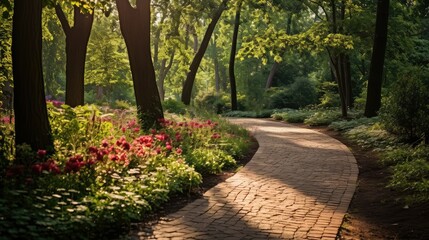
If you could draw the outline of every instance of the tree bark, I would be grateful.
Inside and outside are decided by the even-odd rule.
[[[45,97],[42,64],[42,29],[41,25],[42,7],[42,0],[19,0],[14,2],[14,9],[12,35],[12,56],[14,84],[14,101],[15,123],[15,144],[20,145],[25,143],[30,145],[33,150],[45,149],[51,152],[54,150],[50,127],[48,119]]]
[[[372,57],[370,67],[368,83],[367,96],[364,115],[367,117],[372,117],[377,115],[379,110],[381,106],[381,96],[382,80],[384,64],[386,47],[387,43],[388,21],[389,11],[389,0],[378,0],[377,9],[376,25],[374,41]]]
[[[129,0],[116,0],[119,16],[121,31],[125,41],[127,48],[133,80],[135,96],[142,128],[147,129],[158,126],[158,120],[164,117],[160,98],[156,82],[156,78],[153,64],[151,56],[150,33],[150,0],[137,0],[135,9],[131,6]]]
[[[226,7],[228,0],[223,0],[221,4],[215,13],[205,33],[204,37],[198,50],[190,66],[189,71],[182,90],[182,94],[181,99],[184,104],[189,105],[191,100],[192,91],[197,71],[199,67],[201,62],[210,40],[212,34],[214,30],[217,23]]]
[[[221,83],[220,74],[218,55],[217,47],[216,43],[216,39],[213,39],[212,43],[213,55],[213,59],[215,78],[215,87],[216,93],[219,93],[220,91],[220,87]]]
[[[72,28],[68,22],[60,5],[56,5],[55,10],[66,36],[66,80],[65,103],[70,106],[73,107],[84,104],[84,82],[85,62],[88,43],[93,23],[93,13],[82,13],[78,7],[74,6],[74,24]]]
[[[164,85],[166,77],[172,66],[174,60],[175,52],[175,48],[172,49],[170,57],[168,64],[167,63],[167,59],[163,59],[161,64],[160,71],[158,79],[158,89],[160,96],[161,101],[163,101],[165,98],[165,90]]]
[[[233,37],[232,42],[230,57],[229,68],[229,77],[230,81],[231,97],[231,110],[237,110],[238,107],[237,98],[236,82],[234,69],[235,65],[235,60],[237,48],[238,34],[239,30],[240,22],[241,7],[242,1],[240,1],[236,11],[234,25]]]
[[[277,71],[279,64],[278,62],[274,62],[272,66],[268,77],[267,80],[265,88],[268,89],[272,87],[273,79],[275,75],[275,74]]]

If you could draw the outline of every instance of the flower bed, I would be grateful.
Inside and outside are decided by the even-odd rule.
[[[49,112],[56,153],[49,155],[44,148],[35,153],[26,145],[19,146],[14,160],[3,158],[2,162],[6,165],[2,170],[0,205],[0,236],[6,239],[56,239],[60,238],[81,239],[110,237],[128,226],[131,222],[140,220],[148,213],[155,210],[168,200],[172,194],[190,192],[202,182],[202,174],[217,173],[226,168],[235,166],[234,158],[243,155],[250,143],[247,134],[244,130],[217,121],[184,119],[180,121],[160,119],[161,128],[142,133],[134,115],[118,111],[114,113],[102,114],[96,107],[86,106],[73,109],[66,106],[49,105]]]

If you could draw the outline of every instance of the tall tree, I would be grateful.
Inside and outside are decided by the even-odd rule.
[[[53,150],[53,143],[51,135],[51,130],[48,119],[45,99],[43,75],[42,64],[42,30],[41,26],[42,4],[42,0],[19,0],[14,2],[13,28],[12,31],[12,55],[14,86],[14,101],[15,123],[15,144],[18,145],[25,143],[29,144],[33,150],[42,149],[48,149]]]
[[[156,82],[156,78],[153,64],[151,56],[150,35],[151,18],[150,11],[150,0],[136,0],[136,7],[131,6],[129,0],[116,0],[119,16],[121,31],[125,41],[127,48],[133,80],[135,96],[141,122],[142,128],[148,129],[156,125],[158,119],[163,118],[163,112],[160,98]]]
[[[93,22],[93,10],[86,10],[83,12],[79,7],[75,6],[73,8],[73,26],[70,25],[60,5],[55,6],[56,13],[60,21],[66,37],[66,92],[65,103],[73,107],[84,104],[84,84],[85,62],[88,42]]]
[[[211,36],[215,28],[217,23],[226,7],[228,0],[223,0],[222,2],[214,14],[209,25],[208,26],[203,39],[199,48],[191,64],[188,72],[187,77],[183,86],[181,99],[184,104],[189,105],[191,100],[192,90],[197,72],[205,52],[207,48],[210,41]]]
[[[229,67],[229,77],[230,81],[231,97],[231,110],[237,110],[238,106],[237,101],[237,95],[236,82],[234,69],[235,65],[236,52],[237,46],[238,35],[240,23],[240,18],[242,1],[241,0],[238,4],[235,15],[234,26],[233,36],[231,49]]]
[[[374,42],[368,82],[367,96],[364,115],[367,117],[372,117],[377,115],[377,113],[381,106],[381,95],[382,79],[384,64],[386,47],[387,43],[388,22],[389,10],[389,0],[378,0],[377,7],[376,27],[375,32]]]

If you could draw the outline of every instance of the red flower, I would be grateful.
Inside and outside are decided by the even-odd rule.
[[[108,141],[106,140],[102,140],[102,146],[104,147],[108,147],[109,145]]]
[[[129,149],[130,151],[131,146],[128,142],[124,142],[122,145],[123,149],[128,151]]]
[[[47,151],[46,150],[42,150],[40,148],[37,152],[38,157],[40,158],[44,158],[46,155]]]
[[[92,146],[88,148],[88,151],[91,153],[97,153],[98,151],[97,147],[93,146]]]
[[[176,151],[177,154],[181,155],[183,150],[181,148],[177,148]]]
[[[172,146],[168,144],[167,143],[166,148],[167,150],[171,150],[172,148]]]
[[[41,173],[43,169],[41,164],[37,163],[32,166],[32,170],[34,173],[39,174]]]

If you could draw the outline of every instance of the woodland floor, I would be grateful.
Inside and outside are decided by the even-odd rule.
[[[404,194],[399,192],[394,191],[385,187],[389,179],[389,171],[378,164],[378,156],[370,150],[362,148],[343,137],[337,132],[329,130],[325,127],[311,127],[301,124],[294,124],[298,126],[315,130],[328,135],[340,141],[349,147],[357,160],[359,169],[358,185],[354,196],[340,231],[338,239],[429,239],[429,205],[420,204],[408,206],[403,201]],[[139,224],[144,224],[157,222],[168,214],[175,212],[194,200],[202,196],[204,192],[219,183],[234,175],[234,171],[227,171],[221,174],[205,176],[203,184],[197,192],[190,193],[186,196],[175,196],[162,208],[157,211],[153,214],[147,217],[144,222],[133,225],[131,231],[137,228]],[[258,149],[258,145],[255,140],[249,153],[243,158],[238,160],[239,165],[244,165],[249,162]]]
[[[338,239],[368,239],[372,240],[379,239],[429,239],[429,204],[407,205],[403,202],[404,194],[385,187],[389,179],[389,170],[378,165],[378,156],[371,150],[362,148],[343,137],[337,132],[329,130],[325,127],[311,127],[311,129],[321,132],[335,138],[348,146],[354,155],[357,161],[359,169],[358,184],[355,194],[343,223]]]

